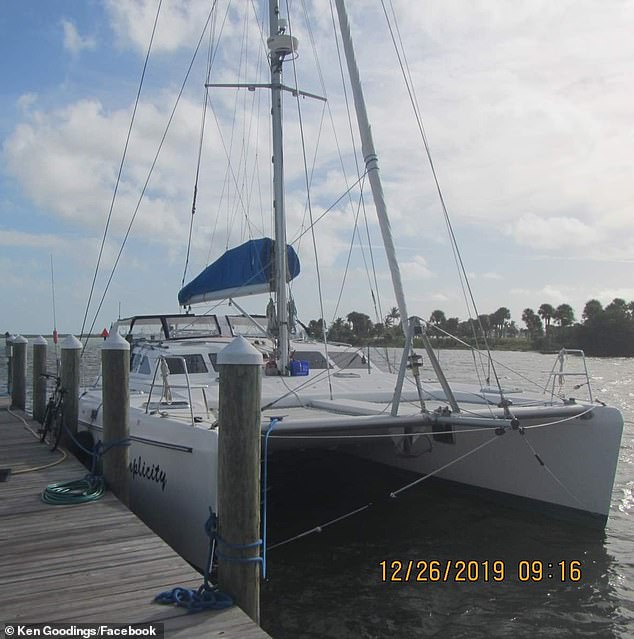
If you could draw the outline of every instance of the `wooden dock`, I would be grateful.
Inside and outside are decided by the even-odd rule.
[[[9,480],[0,484],[0,616],[4,622],[40,623],[45,622],[92,623],[164,623],[165,638],[221,637],[225,639],[259,639],[270,637],[236,606],[225,610],[188,614],[184,609],[152,603],[155,594],[175,587],[198,588],[203,578],[109,492],[100,500],[80,505],[52,506],[41,502],[40,493],[51,483],[83,478],[87,471],[71,454],[63,460],[60,452],[51,452],[33,436],[19,417],[23,417],[34,432],[39,426],[15,410],[15,416],[8,411],[9,398],[0,398],[0,469],[12,468]],[[58,465],[46,467],[59,459]]]

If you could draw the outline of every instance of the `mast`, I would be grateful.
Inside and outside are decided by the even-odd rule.
[[[418,322],[414,318],[411,323],[408,315],[398,262],[396,256],[391,229],[379,173],[378,160],[375,149],[361,85],[358,68],[354,52],[347,13],[343,0],[335,0],[344,49],[353,95],[362,146],[362,150],[386,253],[395,295],[401,318],[401,327],[405,335],[405,344],[392,404],[391,415],[397,415],[406,369],[408,356],[414,331]],[[459,407],[447,380],[438,362],[427,336],[423,330],[422,336],[424,345],[438,379],[453,410],[459,413]]]
[[[275,234],[274,258],[275,271],[276,315],[278,330],[278,372],[282,375],[288,375],[289,351],[289,339],[287,286],[287,256],[283,158],[282,101],[282,66],[285,56],[294,52],[297,47],[297,39],[285,34],[287,22],[279,17],[279,0],[269,0],[270,36],[267,43],[270,48],[272,120],[274,220]]]
[[[345,55],[352,89],[362,145],[362,152],[377,214],[392,280],[393,287],[404,333],[407,334],[408,315],[398,263],[396,257],[391,228],[379,173],[378,160],[375,149],[360,81],[359,73],[353,48],[347,14],[343,0],[335,0],[339,21]]]

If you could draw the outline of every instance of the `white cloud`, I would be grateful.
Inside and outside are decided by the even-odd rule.
[[[395,0],[394,4],[442,190],[468,269],[477,272],[478,306],[489,311],[507,303],[504,294],[517,299],[522,308],[548,300],[554,303],[582,301],[608,281],[612,289],[629,289],[627,268],[612,268],[611,261],[632,262],[633,254],[631,151],[634,141],[630,62],[634,57],[634,4],[587,2],[475,3],[462,0],[434,4]],[[112,38],[99,38],[107,61],[125,61],[126,68],[108,70],[108,98],[97,99],[99,82],[80,87],[74,59],[61,71],[74,92],[65,104],[59,86],[27,86],[18,102],[19,118],[3,143],[7,206],[16,206],[18,189],[25,197],[21,209],[61,220],[60,228],[88,236],[100,236],[109,207],[131,113],[131,102],[156,13],[155,0],[106,0],[105,7],[117,44],[136,53],[138,65],[130,65],[130,53],[108,49]],[[403,277],[412,294],[410,311],[426,315],[432,303],[460,304],[450,251],[438,197],[379,7],[372,1],[362,0],[350,4],[352,28],[394,236],[403,264]],[[234,172],[225,174],[226,158],[214,117],[208,117],[190,269],[249,235],[243,212],[249,210],[254,230],[271,233],[269,98],[265,91],[237,93],[222,89],[210,94]],[[207,16],[210,3],[173,0],[163,5],[150,64],[112,221],[114,239],[125,231],[169,115],[177,87]],[[336,50],[331,44],[329,5],[323,0],[306,3],[326,85],[323,89],[315,70],[311,40],[301,18],[295,15],[292,28],[300,40],[298,82],[304,90],[329,95],[323,131],[321,102],[301,100],[309,173],[318,140],[319,154],[311,184],[314,211],[318,216],[356,179],[346,109],[341,98]],[[185,250],[200,119],[201,74],[193,73],[138,215],[133,237],[152,244],[161,262],[156,268],[178,264]],[[248,27],[249,37],[242,38],[242,25],[254,17],[251,3],[231,5],[214,71],[215,82],[267,81],[266,49],[256,26]],[[359,200],[355,191],[351,202],[344,198],[316,229],[326,296],[336,296]],[[304,167],[294,98],[285,96],[289,240],[305,222]],[[366,310],[357,300],[368,287],[360,252],[355,247],[342,311]],[[75,20],[72,14],[63,21],[67,50],[81,52],[97,41],[78,32],[77,23],[88,33],[100,33],[101,25]],[[309,235],[302,242],[303,287],[307,306],[314,307],[314,261]],[[366,181],[365,192],[371,245],[378,244],[377,227]],[[36,250],[54,238],[4,237],[4,241],[22,242]],[[437,286],[441,299],[418,284],[436,275],[452,287]],[[375,251],[380,282],[390,286],[384,259]],[[104,72],[101,66],[81,68],[83,76]],[[246,156],[257,147],[260,172]],[[287,64],[285,82],[295,82],[292,67]],[[339,132],[336,142],[329,130],[331,117]],[[243,199],[227,195],[237,183]],[[501,276],[515,288],[500,291]],[[248,116],[233,121],[234,107]],[[349,179],[341,175],[339,150]]]
[[[557,305],[561,303],[565,300],[569,298],[573,291],[569,290],[564,291],[559,288],[555,287],[551,285],[546,285],[537,293],[546,299],[546,301],[551,302]]]
[[[91,50],[96,48],[97,43],[95,38],[91,36],[81,36],[73,22],[67,19],[62,19],[61,23],[63,30],[63,47],[74,55],[78,54],[83,50]]]
[[[400,266],[401,273],[404,279],[413,280],[429,279],[435,276],[429,268],[428,268],[426,259],[423,256],[417,255],[411,261],[403,262]]]
[[[191,47],[198,41],[209,12],[210,4],[203,2],[192,2],[188,0],[171,0],[162,5],[154,41],[152,46],[155,52],[172,52],[183,46]],[[110,16],[111,24],[120,43],[131,46],[144,54],[148,47],[150,36],[157,12],[157,3],[153,0],[107,0],[106,8]]]
[[[51,249],[55,247],[60,247],[65,245],[65,241],[60,236],[52,234],[40,234],[40,235],[13,230],[0,228],[0,246],[17,247],[42,248]]]
[[[102,230],[109,209],[129,119],[127,110],[108,112],[96,100],[82,100],[51,112],[36,112],[26,121],[19,125],[4,143],[3,152],[8,168],[34,203],[82,229]],[[140,207],[135,229],[147,233],[147,239],[181,243],[185,232],[194,162],[179,148],[184,139],[193,148],[195,144],[195,127],[189,118],[192,105],[184,104],[180,116],[176,118],[172,135],[168,138],[158,163],[145,200]],[[145,103],[140,105],[138,113],[139,123],[134,133],[119,189],[113,217],[113,231],[120,234],[125,230],[134,210],[167,119],[167,113],[160,107]]]
[[[516,287],[509,289],[509,293],[513,295],[521,296],[521,297],[525,298],[532,294],[532,291],[526,288],[514,288]]]
[[[604,304],[610,303],[613,299],[618,298],[624,299],[628,302],[634,300],[634,287],[624,287],[620,288],[608,288],[600,290],[595,297],[598,299]]]
[[[597,243],[600,239],[598,231],[578,219],[571,217],[552,217],[546,218],[531,214],[525,214],[508,226],[507,231],[515,240],[519,244],[542,250],[562,250],[565,246],[566,250],[586,247]]]
[[[18,98],[17,103],[18,108],[24,113],[30,111],[31,107],[36,104],[38,98],[37,94],[33,92],[29,92],[22,95]]]
[[[95,237],[75,236],[66,236],[50,233],[32,233],[4,228],[0,228],[0,246],[10,248],[36,249],[39,262],[44,255],[44,262],[48,267],[50,254],[56,259],[69,260],[85,269],[94,270],[101,240]],[[114,241],[107,241],[103,249],[101,264],[101,269],[110,269],[114,263],[120,246]],[[141,263],[132,256],[126,258],[126,263],[138,267]]]

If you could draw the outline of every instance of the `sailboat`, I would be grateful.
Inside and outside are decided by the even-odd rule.
[[[234,315],[158,314],[132,317],[116,322],[112,329],[131,341],[130,500],[132,509],[191,563],[202,568],[209,544],[202,525],[216,504],[218,374],[217,355],[237,336],[247,339],[262,353],[262,432],[270,452],[311,447],[327,450],[336,447],[364,458],[412,472],[412,485],[431,476],[505,499],[513,505],[535,507],[546,513],[602,528],[607,521],[624,420],[618,410],[592,401],[581,401],[555,393],[528,393],[520,389],[449,383],[428,338],[426,322],[408,313],[379,174],[378,159],[372,139],[343,0],[335,0],[355,103],[367,178],[370,183],[405,336],[405,344],[397,374],[381,371],[366,351],[349,345],[320,342],[295,334],[288,284],[300,275],[299,259],[286,239],[282,114],[282,93],[312,95],[282,84],[283,64],[297,55],[298,41],[280,14],[278,0],[270,0],[268,50],[270,82],[266,84],[214,85],[270,90],[273,152],[274,238],[259,238],[234,247],[179,291],[181,307],[228,298],[240,312]],[[80,427],[94,443],[101,436],[101,391],[86,391],[80,401]],[[264,294],[275,296],[264,314],[254,317],[239,307],[240,297]],[[422,338],[436,381],[423,381],[412,346],[414,337]],[[560,367],[552,374],[562,381],[568,374],[562,353]]]

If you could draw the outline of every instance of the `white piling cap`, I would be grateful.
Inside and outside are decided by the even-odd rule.
[[[47,346],[48,344],[47,340],[42,336],[41,335],[34,339],[33,344],[34,345],[36,345]]]
[[[102,346],[102,350],[122,350],[120,351],[130,350],[130,343],[126,340],[116,331],[111,332],[107,338],[103,342]]]
[[[61,342],[61,350],[79,350],[82,348],[82,344],[74,335],[70,334]]]
[[[263,355],[242,336],[238,336],[218,354],[217,361],[218,365],[257,365],[261,366],[263,363]]]
[[[28,340],[24,337],[21,335],[17,335],[12,339],[13,344],[27,344]]]

